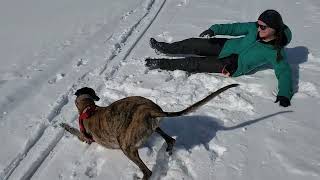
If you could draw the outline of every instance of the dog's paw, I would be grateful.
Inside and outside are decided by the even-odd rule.
[[[82,136],[78,136],[78,139],[81,141],[86,143],[90,145],[93,141],[94,143],[94,141],[88,138],[87,139],[84,135]]]
[[[90,145],[90,144],[95,141],[88,139],[87,139],[86,138],[85,142]]]
[[[69,126],[68,124],[64,123],[60,123],[60,125],[59,123],[60,127],[65,128]]]

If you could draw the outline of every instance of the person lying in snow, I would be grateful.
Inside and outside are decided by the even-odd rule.
[[[146,66],[150,69],[177,70],[183,70],[192,73],[199,73],[203,72],[214,73],[221,73],[225,75],[235,77],[246,74],[259,67],[266,64],[272,64],[278,81],[278,87],[279,91],[275,103],[280,102],[281,106],[286,107],[291,105],[290,100],[293,95],[292,85],[291,70],[289,65],[285,60],[285,54],[284,47],[291,41],[292,35],[290,29],[283,22],[281,15],[276,10],[266,10],[261,14],[256,22],[225,24],[215,24],[200,34],[200,37],[220,35],[241,36],[241,37],[229,39],[225,38],[193,38],[171,43],[159,42],[152,38],[150,40],[150,46],[157,51],[167,54],[189,54],[200,55],[197,57],[188,57],[176,59],[172,59],[160,58],[156,59],[146,58]]]

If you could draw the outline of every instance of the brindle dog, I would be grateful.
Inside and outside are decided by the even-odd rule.
[[[167,144],[167,150],[171,155],[175,140],[160,129],[159,124],[164,117],[170,117],[181,116],[191,112],[206,103],[219,94],[232,87],[238,86],[238,84],[231,84],[220,89],[198,102],[179,112],[165,112],[156,104],[150,100],[143,97],[135,96],[124,98],[113,103],[106,107],[100,107],[94,104],[99,98],[93,89],[87,87],[77,90],[75,94],[77,96],[75,103],[80,115],[90,107],[95,107],[94,114],[83,121],[83,123],[86,133],[91,135],[94,141],[107,148],[120,148],[126,156],[136,164],[140,168],[144,175],[142,180],[148,180],[152,173],[139,157],[138,148],[150,137],[153,132],[156,132],[163,137]],[[61,124],[66,130],[79,137],[81,141],[91,142],[89,138],[82,133],[66,124]]]

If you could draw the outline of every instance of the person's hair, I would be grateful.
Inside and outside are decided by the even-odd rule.
[[[275,40],[274,47],[277,52],[277,56],[276,58],[277,62],[281,61],[283,58],[282,53],[281,55],[281,50],[284,46],[284,40],[285,36],[282,30],[281,31],[277,31],[275,35],[276,39]]]

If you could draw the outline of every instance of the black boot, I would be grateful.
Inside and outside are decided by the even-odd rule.
[[[166,49],[165,47],[166,43],[162,42],[159,42],[153,38],[150,38],[150,46],[153,50],[154,48],[157,54],[164,53],[166,53]]]
[[[144,61],[146,62],[145,65],[151,70],[155,69],[159,69],[160,68],[160,64],[161,62],[160,61],[162,60],[156,59],[152,59],[148,58]]]

